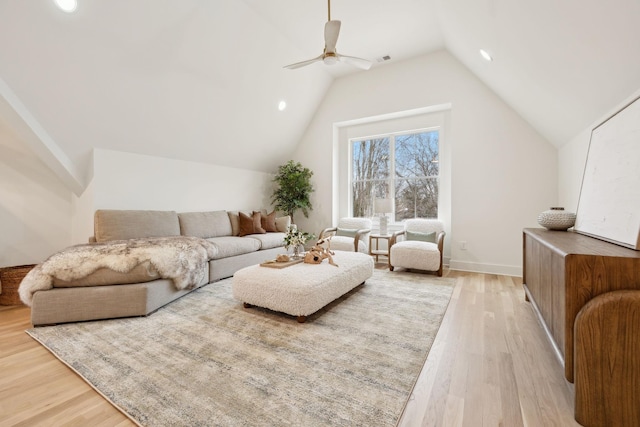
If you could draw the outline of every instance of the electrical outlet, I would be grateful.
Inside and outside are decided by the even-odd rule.
[[[467,242],[465,241],[461,241],[460,244],[460,249],[463,250],[467,250]]]

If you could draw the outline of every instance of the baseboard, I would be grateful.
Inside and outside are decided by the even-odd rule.
[[[514,266],[494,264],[479,263],[473,262],[451,260],[448,267],[452,270],[467,271],[472,272],[492,274],[522,277],[522,266]]]

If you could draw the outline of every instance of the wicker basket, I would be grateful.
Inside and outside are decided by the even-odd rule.
[[[20,305],[22,303],[19,297],[18,289],[22,280],[26,275],[35,265],[23,265],[21,266],[17,266],[0,268],[0,305]]]

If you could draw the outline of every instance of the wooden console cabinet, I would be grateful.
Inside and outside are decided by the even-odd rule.
[[[640,252],[573,232],[556,231],[534,228],[523,230],[523,283],[527,298],[540,318],[551,341],[564,364],[565,376],[568,381],[574,382],[574,322],[578,313],[588,301],[597,296],[611,291],[629,289],[640,289]]]

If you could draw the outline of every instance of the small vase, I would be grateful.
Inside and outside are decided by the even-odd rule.
[[[300,245],[294,245],[293,248],[293,259],[298,259],[301,257],[299,247],[300,249]]]
[[[554,230],[565,231],[574,226],[576,218],[576,214],[571,212],[565,211],[563,207],[552,207],[548,210],[543,212],[538,216],[537,220],[540,225],[550,230]]]

